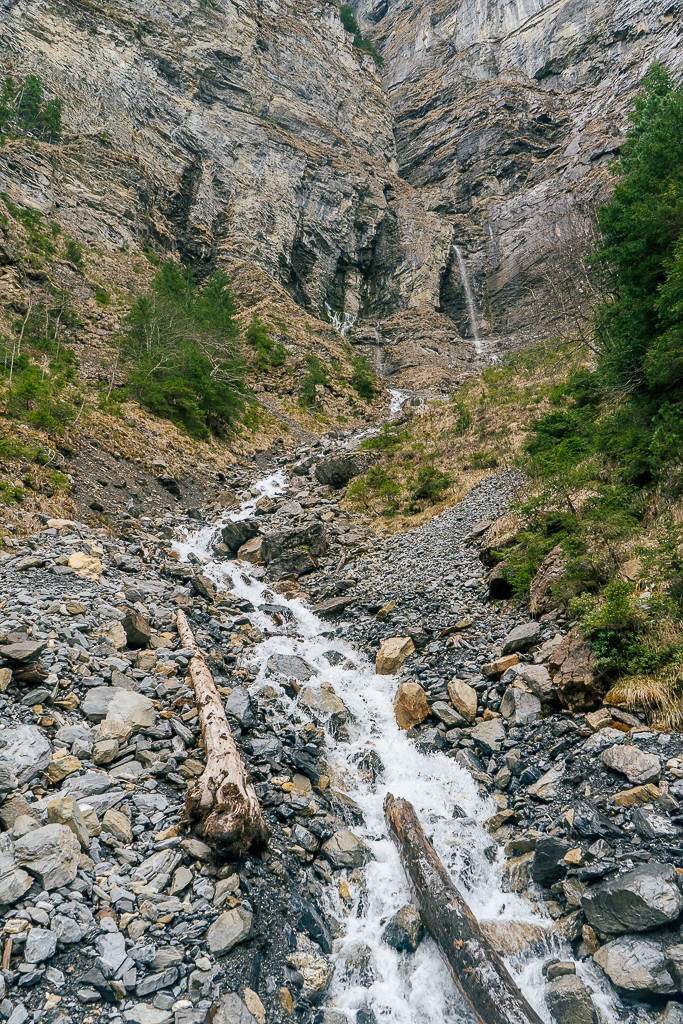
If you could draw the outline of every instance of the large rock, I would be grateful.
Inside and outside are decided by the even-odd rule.
[[[643,785],[658,781],[661,769],[661,763],[658,756],[641,751],[635,745],[614,745],[602,751],[600,755],[600,760],[604,766],[625,775],[633,785]]]
[[[476,690],[460,679],[455,678],[450,680],[447,687],[449,696],[452,703],[455,708],[467,721],[472,722],[476,716],[478,702]]]
[[[618,935],[629,932],[643,932],[666,924],[676,919],[683,908],[683,897],[676,881],[677,877],[674,865],[649,862],[608,881],[591,887],[581,896],[581,904],[589,924],[597,931]]]
[[[567,865],[564,858],[570,847],[567,843],[551,836],[542,836],[537,840],[533,858],[532,877],[535,883],[548,887],[566,874],[567,870]]]
[[[539,641],[543,628],[538,622],[528,622],[515,627],[502,641],[501,655],[507,655],[518,652],[524,652]]]
[[[244,907],[240,906],[224,912],[211,924],[207,932],[207,940],[210,953],[216,954],[227,953],[237,945],[247,940],[252,935],[253,921],[253,914]]]
[[[0,646],[0,658],[5,658],[27,664],[34,663],[47,648],[47,641],[30,641],[26,640]]]
[[[27,963],[35,964],[49,959],[55,954],[57,945],[58,937],[53,931],[40,927],[34,927],[29,932],[27,936],[24,951],[24,958]]]
[[[270,673],[301,681],[307,681],[316,674],[316,670],[301,658],[295,655],[291,655],[275,653],[268,659],[267,666],[268,673]]]
[[[50,742],[38,726],[30,725],[21,725],[17,729],[4,731],[0,736],[5,745],[0,751],[1,760],[10,765],[20,783],[27,781],[45,770],[50,762],[52,750]]]
[[[256,536],[251,538],[239,547],[237,554],[238,559],[254,564],[261,564],[263,561],[262,549],[263,537]]]
[[[259,1024],[237,993],[232,992],[221,997],[217,1004],[212,1006],[211,1024]],[[146,1020],[140,1024],[147,1024]]]
[[[319,565],[318,560],[305,550],[292,550],[284,553],[269,563],[268,570],[269,577],[276,582],[288,578],[298,578],[316,571]]]
[[[553,593],[553,588],[565,574],[565,565],[562,555],[561,545],[556,545],[542,562],[530,584],[530,599],[529,606],[532,617],[537,618],[557,607],[559,602]]]
[[[546,772],[534,783],[528,787],[529,794],[539,800],[546,802],[551,802],[557,798],[559,786],[564,776],[565,768],[564,763],[559,762]]]
[[[598,1019],[589,990],[575,974],[568,974],[551,980],[546,992],[546,1000],[554,1020],[559,1024],[597,1024]]]
[[[229,522],[222,526],[221,531],[222,542],[226,545],[231,552],[236,552],[244,543],[257,535],[259,531],[259,523],[257,519],[244,519],[236,522]]]
[[[156,711],[151,699],[135,691],[119,689],[112,700],[108,704],[106,716],[107,721],[121,723],[134,732],[142,728],[153,728],[156,723]]]
[[[536,721],[541,715],[541,702],[534,694],[524,691],[514,686],[509,686],[506,690],[500,705],[500,711],[503,717],[512,725],[524,725]]]
[[[87,851],[89,847],[89,832],[82,813],[76,800],[73,796],[63,795],[49,801],[47,805],[47,818],[48,824],[64,824],[72,831],[79,841],[83,850]]]
[[[548,660],[548,667],[552,676],[558,699],[572,711],[582,711],[590,709],[607,691],[609,685],[594,674],[594,656],[589,646],[578,631],[574,630],[569,633],[555,649]]]
[[[404,681],[399,686],[394,698],[394,710],[399,728],[406,730],[418,725],[428,717],[430,710],[424,689],[415,681]]]
[[[407,657],[415,651],[415,645],[410,637],[392,637],[381,641],[375,662],[376,673],[384,675],[395,674],[400,668]]]
[[[424,928],[418,907],[413,904],[407,904],[401,908],[391,917],[382,934],[382,940],[390,946],[399,951],[415,952],[424,934]]]
[[[132,648],[138,648],[146,646],[150,642],[151,636],[151,628],[149,624],[143,616],[137,612],[131,609],[126,614],[122,624],[126,635],[128,646]]]
[[[370,849],[356,836],[348,830],[340,830],[324,843],[322,847],[322,852],[333,868],[340,869],[346,868],[351,869],[361,867],[373,856]]]
[[[678,991],[668,970],[666,944],[661,940],[648,940],[630,936],[625,936],[604,944],[593,956],[593,960],[603,969],[617,989],[629,995],[672,995]]]
[[[497,718],[486,721],[479,721],[472,731],[470,737],[475,743],[475,745],[483,749],[486,753],[491,754],[499,752],[501,748],[501,744],[506,736],[506,732],[502,719]]]
[[[350,480],[366,472],[374,461],[374,456],[369,453],[350,452],[340,455],[336,455],[321,461],[316,467],[314,473],[319,483],[329,485],[336,489],[344,488]]]
[[[57,824],[50,824],[34,830],[21,837],[15,844],[16,864],[25,868],[40,881],[44,889],[49,890],[70,884],[76,877],[80,852],[80,843],[73,831],[67,825]]]
[[[506,670],[501,679],[501,683],[509,684],[518,679],[522,681],[531,693],[544,702],[548,702],[554,700],[556,696],[554,685],[550,674],[545,666],[526,663],[517,663]]]
[[[327,552],[328,546],[328,539],[326,529],[320,521],[299,528],[278,530],[264,537],[261,549],[262,558],[267,565],[277,559],[281,559],[288,553],[302,551],[315,558],[319,558]]]
[[[632,820],[639,835],[648,840],[676,840],[680,835],[679,827],[664,813],[659,812],[651,807],[639,806],[633,813]]]
[[[331,734],[338,736],[341,730],[351,717],[348,709],[342,700],[335,692],[331,684],[324,683],[319,687],[306,686],[302,689],[298,697],[298,702],[311,716],[316,723],[321,725],[328,723]]]

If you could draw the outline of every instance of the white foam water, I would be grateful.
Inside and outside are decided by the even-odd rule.
[[[183,559],[192,552],[202,560],[202,570],[218,584],[257,605],[267,602],[288,607],[291,621],[284,634],[268,614],[256,611],[250,616],[267,637],[252,649],[249,662],[258,675],[251,689],[258,690],[266,679],[266,664],[273,653],[301,656],[316,672],[308,685],[331,683],[352,714],[348,742],[328,738],[327,760],[331,767],[332,786],[348,794],[362,809],[366,824],[353,829],[371,849],[373,856],[360,879],[348,879],[349,897],[327,887],[327,909],[343,922],[344,936],[335,941],[334,955],[338,965],[329,995],[330,1002],[353,1022],[358,1008],[372,1008],[377,1020],[405,1024],[471,1021],[473,1016],[457,989],[432,940],[426,937],[414,955],[399,954],[381,940],[386,920],[412,897],[397,851],[384,828],[383,803],[387,791],[411,801],[429,837],[478,920],[523,930],[525,926],[541,932],[553,922],[522,896],[503,891],[499,859],[490,863],[491,838],[480,824],[497,811],[493,800],[481,796],[471,774],[443,753],[423,753],[397,726],[392,706],[397,677],[377,675],[368,659],[340,638],[299,600],[288,600],[272,591],[253,574],[253,566],[235,561],[215,561],[211,546],[220,523],[187,534],[175,546]],[[543,956],[526,951],[506,961],[520,988],[542,1018],[551,1022],[544,998],[543,961],[551,956],[573,959],[568,943],[547,942]],[[260,494],[276,495],[285,485],[284,475],[275,473],[256,484],[257,494],[224,518],[235,521],[250,515]],[[607,1018],[612,1017],[610,997],[597,976],[587,978],[590,969],[579,963],[578,970],[599,994],[596,1003]],[[308,716],[282,693],[281,700],[289,720],[306,721]],[[353,969],[353,955],[368,960],[367,946],[370,962],[362,977]],[[370,753],[380,774],[374,779],[365,766]],[[333,667],[324,656],[333,650],[344,658]],[[278,687],[272,675],[267,683]]]

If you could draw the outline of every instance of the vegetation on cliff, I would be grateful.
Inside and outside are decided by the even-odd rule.
[[[61,138],[63,101],[58,98],[45,100],[41,80],[36,76],[30,73],[23,80],[15,82],[11,75],[6,76],[0,91],[0,145],[6,135],[23,135],[28,134],[54,142]]]

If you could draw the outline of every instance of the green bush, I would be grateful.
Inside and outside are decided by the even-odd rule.
[[[70,261],[77,266],[82,266],[83,262],[84,254],[82,245],[75,240],[70,238],[65,242],[65,253]]]
[[[235,307],[227,276],[221,271],[214,271],[200,290],[191,271],[169,260],[162,264],[152,283],[148,294],[138,297],[129,314],[121,341],[121,350],[127,370],[127,390],[143,405],[155,414],[171,420],[195,437],[207,437],[211,431],[218,433],[233,425],[244,408],[244,365],[237,352],[236,339],[239,330],[235,318]]]
[[[367,357],[361,356],[353,359],[353,370],[350,382],[353,388],[361,398],[367,401],[372,401],[377,391],[377,377],[373,370]]]
[[[287,351],[282,343],[275,343],[269,335],[266,327],[260,320],[257,314],[254,314],[246,333],[246,341],[255,349],[254,366],[260,372],[266,372],[269,368],[283,366],[286,360]]]
[[[343,3],[340,7],[340,15],[342,23],[346,31],[353,33],[354,37],[353,43],[354,47],[370,54],[379,66],[383,66],[384,60],[371,41],[363,37],[358,24],[352,6]]]
[[[42,84],[37,76],[30,74],[16,84],[11,76],[7,75],[0,91],[0,132],[17,135],[30,134],[52,142],[60,141],[62,133],[62,122],[63,100],[56,98],[45,101]]]
[[[384,423],[378,433],[363,440],[360,445],[360,449],[376,451],[387,453],[394,453],[400,450],[412,437],[411,433],[406,429],[402,428],[395,424],[389,423]]]
[[[111,301],[109,292],[101,286],[97,286],[95,289],[95,300],[98,304],[103,305],[109,305],[110,301]]]
[[[22,502],[24,497],[24,489],[17,485],[13,485],[0,481],[0,502],[6,504],[10,504],[15,501],[18,502]]]
[[[452,485],[452,479],[449,474],[440,470],[433,466],[428,465],[419,468],[411,493],[413,499],[427,499],[433,503],[439,501],[445,491]]]
[[[299,403],[305,407],[312,407],[316,405],[317,399],[316,386],[327,385],[327,375],[325,369],[318,356],[313,353],[306,354],[304,362],[309,371],[303,378],[299,390]]]

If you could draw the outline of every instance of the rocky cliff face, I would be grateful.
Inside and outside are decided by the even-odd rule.
[[[478,327],[488,348],[550,330],[577,295],[580,258],[592,231],[592,205],[608,186],[607,162],[619,146],[630,96],[648,63],[657,56],[676,66],[677,23],[674,5],[638,0],[618,8],[614,0],[530,4],[418,3],[413,0],[359,0],[358,17],[385,54],[381,74],[370,56],[354,50],[333,3],[314,0],[215,0],[205,2],[128,0],[113,5],[100,0],[1,0],[0,48],[4,73],[38,73],[47,90],[65,99],[65,136],[60,146],[14,138],[0,150],[0,187],[17,205],[39,209],[75,236],[114,253],[122,247],[166,250],[203,267],[246,259],[283,284],[303,307],[324,316],[324,304],[359,316],[357,343],[383,348],[382,366],[417,376],[425,361],[451,373],[473,358],[472,336]],[[466,298],[463,271],[472,281],[474,316]]]

